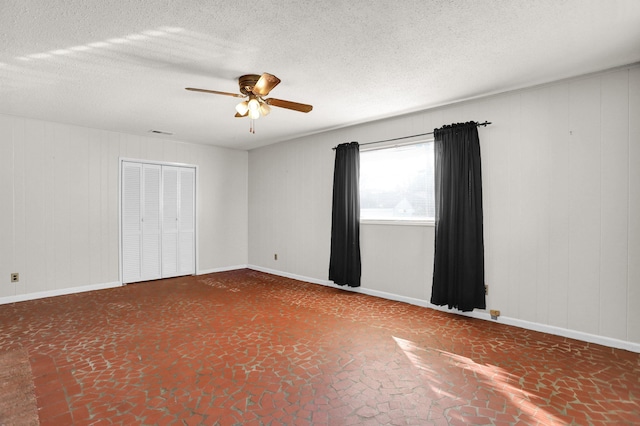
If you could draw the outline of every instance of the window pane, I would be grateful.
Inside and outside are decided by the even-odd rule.
[[[378,220],[433,220],[435,215],[434,197],[433,142],[360,152],[360,187],[361,219]]]

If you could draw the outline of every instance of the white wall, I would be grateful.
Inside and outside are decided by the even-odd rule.
[[[494,122],[491,126],[479,129],[483,164],[486,281],[489,286],[488,309],[500,309],[504,320],[533,328],[586,338],[640,351],[640,144],[640,67],[631,67],[471,101],[386,120],[337,130],[253,150],[249,153],[249,264],[256,268],[323,282],[327,281],[330,237],[331,193],[334,154],[330,147],[348,141],[364,142],[426,132],[445,124],[473,120]],[[362,291],[426,304],[430,300],[433,256],[433,227],[361,225]]]
[[[247,152],[184,143],[156,138],[142,137],[4,115],[0,115],[0,302],[29,299],[33,295],[56,294],[95,287],[117,285],[119,281],[118,192],[119,157],[198,165],[198,268],[201,272],[247,264],[247,156]],[[12,272],[20,272],[20,282],[11,284],[9,277]]]
[[[364,142],[424,132],[448,123],[491,120],[494,124],[480,130],[483,164],[485,222],[486,280],[490,287],[488,308],[502,310],[501,321],[562,333],[567,330],[581,336],[595,336],[640,347],[640,151],[640,66],[626,68],[324,133],[245,152],[0,115],[0,303],[39,294],[118,284],[118,157],[198,164],[199,273],[251,264],[251,266],[326,283],[329,257],[333,145],[354,140]],[[362,225],[363,290],[424,304],[430,299],[433,244],[433,227]],[[10,272],[20,272],[20,283],[9,283]]]

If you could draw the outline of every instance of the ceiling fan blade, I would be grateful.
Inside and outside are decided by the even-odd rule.
[[[238,113],[235,114],[235,117],[238,118],[247,117],[249,112],[247,111],[246,113],[242,115]]]
[[[185,88],[186,90],[193,91],[208,93],[222,95],[230,96],[235,97],[244,98],[245,96],[240,94],[210,90],[205,89],[193,88],[187,87],[189,88]]]
[[[269,105],[293,110],[306,113],[310,112],[314,107],[311,105],[299,103],[278,99],[273,98],[269,98],[264,100]]]
[[[265,96],[269,94],[269,92],[281,82],[281,80],[275,76],[267,73],[263,73],[253,88],[252,92],[258,96]]]

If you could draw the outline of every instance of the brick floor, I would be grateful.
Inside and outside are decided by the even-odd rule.
[[[249,270],[229,272],[135,284],[124,287],[0,306],[0,351],[27,349],[33,373],[41,425],[402,425],[555,425],[640,424],[640,354],[558,337],[283,278]]]

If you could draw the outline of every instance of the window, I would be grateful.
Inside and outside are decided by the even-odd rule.
[[[433,141],[408,145],[362,151],[360,155],[360,188],[361,220],[384,221],[423,221],[433,222],[435,217],[434,182],[434,166]]]

